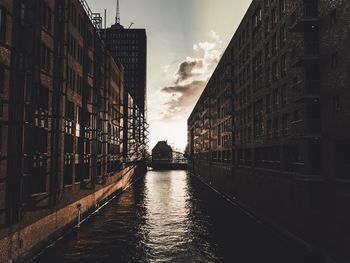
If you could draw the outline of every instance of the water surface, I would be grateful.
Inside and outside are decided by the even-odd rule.
[[[37,258],[35,262],[65,263],[90,262],[104,262],[108,263],[125,262],[222,262],[245,263],[265,262],[272,263],[299,263],[308,262],[302,251],[270,230],[262,226],[249,217],[239,209],[225,200],[212,190],[184,171],[149,171],[144,178],[139,180],[131,187],[90,218],[83,224]]]

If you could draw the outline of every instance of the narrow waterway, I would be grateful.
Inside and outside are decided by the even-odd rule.
[[[80,228],[73,231],[43,253],[35,262],[65,263],[74,262],[114,262],[194,262],[273,263],[298,263],[309,262],[303,252],[290,243],[254,221],[239,209],[225,200],[216,193],[192,176],[183,171],[149,171],[144,178],[138,181],[131,187],[86,221]]]

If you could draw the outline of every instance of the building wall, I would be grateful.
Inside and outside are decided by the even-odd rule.
[[[138,167],[134,166],[120,172],[119,177],[123,180],[115,180],[118,178],[113,178],[109,185],[97,190],[92,194],[75,200],[65,206],[54,209],[48,214],[42,217],[30,224],[22,227],[18,226],[13,227],[11,233],[0,240],[0,260],[3,262],[7,262],[10,260],[16,260],[16,262],[24,262],[29,259],[44,246],[48,244],[49,241],[53,241],[68,228],[78,224],[79,212],[81,216],[82,221],[86,215],[97,209],[105,201],[112,196],[123,191],[124,189],[128,188],[130,183],[134,180],[135,174],[142,173],[139,166]]]
[[[348,125],[349,113],[349,68],[347,64],[349,53],[348,49],[349,41],[348,27],[349,5],[348,1],[313,0],[309,1],[271,0],[254,0],[251,4],[188,120],[188,146],[195,173],[224,193],[249,207],[252,211],[294,233],[330,253],[339,257],[348,253],[345,244],[347,239],[349,214],[344,207],[348,201],[349,156],[347,152],[350,134]]]
[[[144,157],[148,149],[147,147],[148,139],[148,131],[146,101],[147,96],[146,79],[147,42],[145,29],[128,29],[117,23],[103,31],[103,35],[107,46],[115,60],[123,66],[125,72],[124,85],[125,86],[124,101],[128,101],[124,105],[125,118],[124,123],[124,157],[126,161],[131,162]]]
[[[116,60],[124,66],[125,70],[125,88],[130,94],[143,114],[145,112],[146,90],[146,72],[147,44],[145,29],[127,29],[118,23],[108,28],[104,31],[106,42],[106,44],[112,55]]]
[[[5,24],[1,19],[0,36],[0,128],[1,132],[0,157],[0,242],[6,246],[1,245],[0,258],[9,260],[21,257],[57,231],[76,220],[76,214],[72,209],[77,202],[82,202],[84,211],[91,209],[103,199],[107,198],[117,190],[123,190],[134,178],[134,171],[140,163],[125,164],[122,153],[124,148],[124,124],[130,120],[124,117],[124,72],[122,66],[115,61],[106,47],[101,36],[101,17],[91,12],[86,2],[78,0],[6,1],[0,0],[1,17],[7,20]],[[61,221],[55,223],[51,220],[57,216]],[[42,233],[42,227],[48,231]]]

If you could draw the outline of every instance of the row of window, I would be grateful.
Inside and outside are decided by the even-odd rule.
[[[270,119],[265,122],[262,117],[258,117],[254,118],[253,130],[251,126],[243,128],[237,130],[235,135],[237,140],[241,144],[252,143],[253,135],[254,131],[254,138],[260,138],[266,136],[266,138],[277,138],[283,136],[283,137],[288,136],[288,115],[284,114],[281,118],[277,117]]]
[[[67,85],[73,90],[77,92],[77,94],[82,95],[83,82],[83,78],[73,69],[67,65],[66,71],[67,70],[66,74],[67,78]]]
[[[287,40],[287,34],[286,27],[287,26],[283,25],[280,28],[278,33],[276,32],[271,38],[271,42],[267,42],[264,49],[265,55],[265,61],[269,61],[270,59],[271,58],[277,54],[278,50],[283,48],[286,44]],[[247,44],[245,48],[243,48],[238,58],[238,63],[240,69],[250,57],[250,49],[251,49],[249,44]],[[261,38],[256,41],[261,41]]]
[[[89,24],[86,23],[82,15],[78,12],[76,7],[74,3],[71,0],[69,3],[69,7],[68,12],[69,10],[68,16],[70,20],[72,25],[77,28],[80,34],[85,40],[89,48],[92,48],[93,44],[93,34],[89,29]]]
[[[48,32],[52,33],[53,31],[53,12],[51,8],[47,5],[46,1],[41,1],[41,17],[40,15],[41,24]],[[23,10],[22,8],[23,12],[26,12]]]
[[[255,12],[252,17],[252,30],[250,27],[250,23],[248,22],[238,37],[238,41],[236,42],[236,46],[240,49],[244,44],[246,40],[250,40],[249,39],[251,29],[253,32],[253,39],[256,39],[256,41],[259,41],[256,32],[258,32],[258,30],[262,22],[263,13],[262,12],[261,6],[259,6]],[[268,31],[274,26],[278,23],[278,19],[280,19],[285,15],[286,11],[286,5],[285,0],[279,0],[278,7],[279,7],[277,10],[277,6],[274,6],[271,11],[271,28],[270,26],[269,19],[265,20],[265,24],[266,28]],[[273,4],[274,0],[264,0],[264,9],[266,13],[268,9],[272,4]]]
[[[68,53],[74,58],[82,65],[83,65],[83,47],[79,44],[78,44],[76,40],[70,32],[68,35],[67,43],[68,41]]]
[[[285,170],[293,170],[292,164],[303,165],[303,158],[301,153],[299,149],[299,145],[295,144],[288,144],[281,147],[277,146],[262,147],[258,147],[253,149],[240,149],[231,151],[227,150],[221,151],[221,150],[209,152],[195,153],[194,159],[211,160],[215,162],[229,163],[233,162],[238,165],[252,166],[254,164],[257,168],[277,169],[281,169],[281,155],[283,155],[283,159],[284,161],[283,165]]]

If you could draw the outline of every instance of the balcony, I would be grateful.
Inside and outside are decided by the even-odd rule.
[[[316,62],[320,60],[319,49],[319,42],[317,41],[306,41],[303,47],[299,49],[300,48],[294,48],[291,53],[291,66],[294,67],[301,67],[311,63],[312,62]]]
[[[320,82],[318,81],[308,81],[304,82],[300,82],[294,86],[295,90],[299,90],[297,95],[295,95],[295,102],[312,102],[319,101],[320,99]]]
[[[314,0],[310,2],[306,2],[305,0],[304,1],[291,16],[291,22],[290,31],[295,32],[303,32],[308,29],[317,27],[319,23],[317,2],[318,1]]]
[[[321,135],[321,119],[317,118],[310,118],[306,120],[300,120],[292,122],[291,121],[290,132],[290,136],[293,138],[319,138]]]

